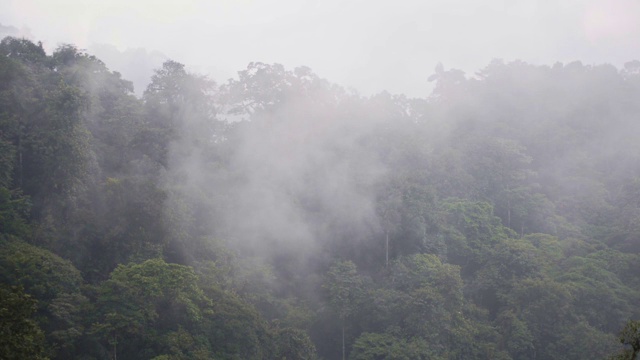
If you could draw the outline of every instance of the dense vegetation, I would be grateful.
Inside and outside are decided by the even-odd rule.
[[[182,64],[169,60],[157,71],[141,99],[134,96],[132,85],[96,58],[68,45],[47,56],[41,45],[6,37],[0,44],[0,354],[3,359],[486,359],[539,359],[636,358],[640,346],[640,310],[640,62],[630,62],[621,70],[608,65],[558,64],[551,67],[495,61],[472,77],[438,66],[430,79],[436,86],[428,99],[412,99],[386,93],[364,97],[323,80],[306,68],[289,69],[255,62],[222,85],[187,71]]]

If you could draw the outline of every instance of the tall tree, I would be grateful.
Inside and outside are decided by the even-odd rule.
[[[346,359],[345,329],[348,320],[357,310],[358,305],[363,295],[363,280],[358,274],[355,264],[350,261],[339,261],[332,266],[327,273],[325,278],[324,287],[328,294],[329,302],[341,321],[342,339],[342,360]]]

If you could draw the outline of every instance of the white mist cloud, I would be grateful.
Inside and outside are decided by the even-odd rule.
[[[431,89],[426,80],[438,62],[473,73],[495,58],[517,59],[538,64],[581,60],[586,63],[610,62],[618,66],[636,56],[640,47],[635,40],[639,34],[640,14],[637,3],[631,0],[574,0],[558,1],[490,0],[481,2],[468,0],[436,1],[403,0],[399,1],[280,0],[276,1],[230,0],[215,1],[193,0],[176,2],[154,1],[7,0],[0,4],[0,23],[18,27],[29,26],[35,37],[44,40],[45,46],[52,48],[61,42],[71,42],[86,49],[93,43],[111,43],[121,50],[144,47],[150,51],[156,50],[197,69],[211,70],[218,81],[223,81],[250,62],[281,63],[288,67],[306,65],[322,76],[348,87],[353,87],[369,95],[385,89],[391,92],[425,96]]]
[[[348,226],[359,229],[366,233],[377,224],[374,206],[373,189],[385,171],[373,154],[369,153],[359,141],[375,125],[360,114],[348,117],[332,106],[327,107],[299,99],[293,99],[276,113],[256,120],[250,126],[242,127],[236,132],[237,148],[230,160],[233,183],[228,185],[232,205],[227,214],[228,225],[241,241],[263,255],[269,253],[275,248],[282,248],[309,253],[330,236],[326,227],[331,223],[333,227]]]

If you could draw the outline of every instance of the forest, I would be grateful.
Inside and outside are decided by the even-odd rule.
[[[170,60],[157,69],[141,98],[135,95],[132,83],[97,58],[72,45],[62,45],[49,55],[39,43],[7,36],[0,44],[0,359],[165,360],[198,359],[308,359],[391,360],[498,359],[639,359],[640,337],[640,61],[631,61],[621,67],[577,63],[542,65],[495,60],[473,75],[438,65],[429,79],[434,91],[424,99],[382,92],[368,97],[325,80],[305,66],[289,70],[280,64],[251,63],[234,78],[219,83]]]

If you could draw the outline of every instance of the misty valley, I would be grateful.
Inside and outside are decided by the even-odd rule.
[[[640,61],[630,61],[621,68],[577,62],[542,65],[495,60],[472,75],[438,65],[429,79],[434,89],[427,98],[414,98],[386,92],[365,96],[324,79],[308,68],[253,62],[228,81],[217,82],[170,59],[157,69],[143,92],[98,58],[67,44],[48,54],[40,43],[6,36],[0,44],[0,359],[165,360],[195,359],[506,360],[638,359],[640,344]]]

